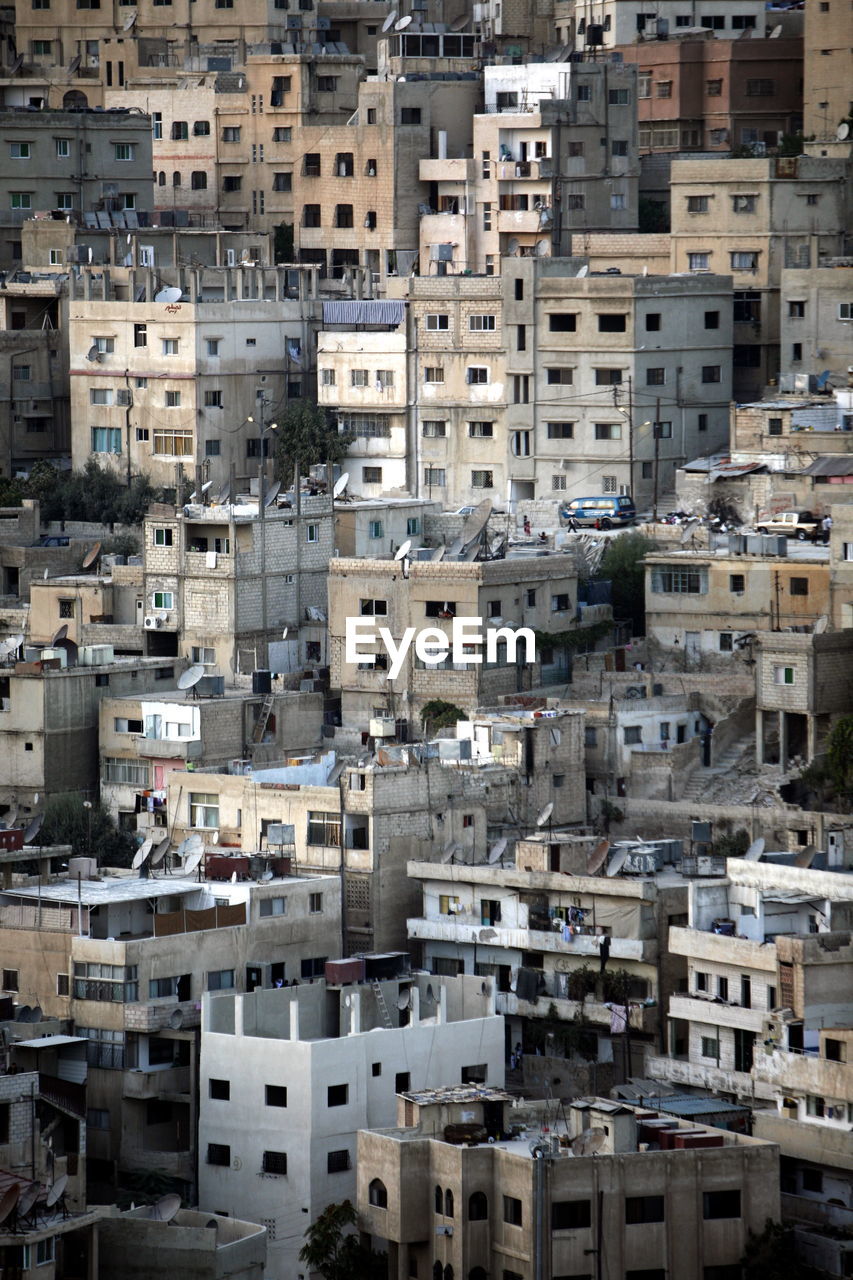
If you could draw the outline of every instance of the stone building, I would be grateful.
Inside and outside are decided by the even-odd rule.
[[[70,429],[67,330],[67,288],[60,266],[38,274],[24,270],[5,273],[4,286],[0,294],[0,384],[5,389],[0,399],[0,472],[8,477],[27,473],[34,462],[41,459],[61,464],[70,458]],[[59,249],[53,248],[45,255],[45,265],[49,258],[66,263],[59,239]],[[40,223],[53,239],[50,229],[64,225],[51,220]],[[22,249],[18,256],[31,266]],[[20,238],[27,240],[23,229]]]
[[[760,1234],[768,1220],[779,1220],[778,1151],[774,1144],[595,1097],[578,1099],[555,1113],[553,1103],[520,1105],[501,1090],[446,1089],[404,1092],[399,1100],[397,1128],[360,1132],[358,1138],[358,1205],[360,1226],[389,1256],[389,1275],[401,1280],[417,1265],[422,1273],[474,1277],[503,1274],[529,1280],[541,1275],[590,1275],[590,1255],[598,1254],[602,1272],[630,1276],[725,1274],[736,1270],[750,1231]],[[591,1129],[597,1136],[597,1154],[585,1153],[579,1137]]]
[[[756,759],[759,764],[778,763],[783,773],[797,756],[807,764],[825,750],[828,737],[836,720],[853,708],[853,674],[851,670],[851,636],[849,631],[841,630],[826,634],[763,633],[758,639],[756,650]]]
[[[27,640],[34,645],[51,646],[54,637],[61,627],[67,628],[63,640],[86,650],[92,646],[102,646],[97,656],[104,656],[104,646],[110,646],[114,655],[141,654],[144,646],[143,611],[143,574],[141,564],[105,564],[103,556],[99,572],[72,574],[43,578],[33,577],[30,586],[30,606],[27,621]],[[84,550],[92,550],[96,544],[90,543],[76,546],[78,558],[84,559]]]
[[[832,386],[842,388],[850,385],[851,363],[851,338],[853,322],[853,262],[847,258],[836,260],[824,259],[809,269],[783,269],[780,280],[780,346],[783,369],[800,369],[820,375],[829,373]],[[847,429],[853,430],[853,421]]]
[[[366,558],[372,554],[388,552],[392,554],[407,540],[415,551],[425,546],[428,525],[441,514],[441,503],[423,498],[391,497],[359,499],[349,494],[361,489],[358,479],[354,477],[346,495],[334,503],[335,550],[344,557]]]
[[[361,963],[374,979],[355,983],[348,977],[285,990],[204,999],[202,1044],[199,1191],[200,1203],[259,1220],[268,1229],[268,1277],[285,1280],[296,1274],[304,1232],[329,1203],[356,1198],[356,1133],[365,1126],[382,1128],[395,1120],[399,1091],[432,1088],[450,1081],[478,1080],[488,1087],[504,1084],[504,1020],[495,1014],[493,983],[476,979],[429,980],[426,975],[383,973],[379,958],[367,955]]]
[[[849,157],[851,153],[850,131],[845,137],[839,137],[839,125],[845,122],[849,125],[853,116],[853,100],[850,93],[849,74],[850,49],[853,44],[853,14],[847,6],[831,3],[828,9],[819,4],[805,5],[804,52],[804,132],[813,155]]]
[[[704,6],[697,22],[696,6],[687,0],[666,0],[656,4],[653,15],[637,0],[557,0],[555,15],[558,37],[577,51],[626,46],[635,42],[654,42],[698,27],[712,30],[716,39],[737,41],[747,32],[765,35],[766,12],[764,4],[749,0],[712,0]]]

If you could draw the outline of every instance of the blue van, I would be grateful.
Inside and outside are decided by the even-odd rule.
[[[615,526],[631,524],[636,518],[636,509],[632,498],[628,495],[608,496],[585,497],[572,500],[561,509],[562,518],[579,526],[591,526],[607,529]]]

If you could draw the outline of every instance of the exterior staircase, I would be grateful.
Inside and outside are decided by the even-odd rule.
[[[681,797],[682,801],[701,801],[711,781],[715,781],[734,770],[745,754],[754,759],[755,745],[755,734],[753,733],[732,744],[723,754],[715,765],[706,768],[699,764],[693,772]]]

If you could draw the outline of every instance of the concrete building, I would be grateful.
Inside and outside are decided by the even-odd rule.
[[[814,155],[848,157],[851,152],[849,131],[842,139],[837,130],[842,123],[850,124],[853,112],[849,81],[849,53],[853,40],[853,15],[846,6],[835,4],[825,9],[819,4],[805,6],[804,51],[804,132]]]
[[[178,508],[160,503],[151,508],[144,523],[143,564],[144,612],[142,619],[148,654],[186,653],[191,661],[212,667],[223,676],[269,668],[275,656],[278,670],[297,670],[306,664],[325,665],[326,574],[333,551],[332,497],[299,492],[268,506],[232,495],[230,502],[211,506],[194,503]],[[280,645],[284,628],[289,631],[284,646],[272,651],[272,644]]]
[[[756,550],[751,549],[749,538],[743,550],[734,551],[727,545],[711,551],[683,550],[650,553],[646,558],[647,635],[667,650],[681,654],[685,669],[700,661],[703,653],[732,653],[735,644],[751,633],[780,631],[785,628],[810,629],[830,608],[829,556],[824,548],[786,541],[787,550],[765,549],[756,535]]]
[[[437,697],[449,700],[471,714],[480,706],[493,705],[500,696],[538,686],[543,678],[557,680],[565,655],[558,644],[561,633],[613,618],[609,604],[586,609],[579,621],[577,603],[577,570],[572,556],[551,553],[475,562],[445,559],[437,563],[410,561],[405,576],[397,561],[335,558],[329,565],[329,607],[330,679],[332,688],[341,691],[343,724],[364,724],[370,716],[391,714],[417,723],[426,704]],[[410,644],[399,673],[389,679],[390,657],[377,648],[375,661],[347,662],[345,647],[347,619],[376,617],[375,627],[386,626],[398,646],[408,627],[435,626],[450,636],[454,618],[480,620],[482,637],[470,645],[471,662],[459,662],[450,651],[440,663],[427,665]],[[497,637],[496,661],[490,662],[482,650],[490,627],[531,628],[540,634],[540,646],[533,663],[526,657],[523,639],[509,659],[505,638]],[[554,648],[549,647],[543,635],[554,636]]]
[[[443,981],[392,971],[388,979],[361,983],[326,981],[293,989],[205,999],[203,1007],[200,1132],[200,1203],[259,1220],[267,1229],[269,1277],[280,1280],[296,1275],[305,1229],[329,1203],[354,1198],[356,1186],[356,1134],[365,1127],[382,1127],[394,1121],[400,1091],[433,1088],[450,1080],[502,1087],[504,1075],[504,1020],[495,1014],[493,983],[466,977]]]
[[[270,696],[232,688],[215,692],[221,678],[214,677],[187,690],[172,690],[156,698],[123,697],[103,699],[100,708],[99,746],[101,775],[100,800],[122,826],[160,840],[167,832],[169,817],[166,805],[167,775],[174,769],[185,770],[188,764],[200,771],[228,766],[248,770],[260,762],[312,752],[320,742],[323,711],[321,694],[283,691]]]
[[[34,645],[51,647],[53,638],[61,627],[67,627],[65,640],[78,647],[109,646],[120,656],[143,651],[144,631],[141,624],[143,611],[143,573],[141,564],[107,564],[108,557],[102,557],[100,572],[31,579],[27,639]],[[82,549],[79,545],[74,548],[82,560]]]
[[[672,164],[672,269],[677,272],[731,272],[734,286],[734,396],[736,400],[755,399],[779,372],[819,372],[802,342],[799,351],[780,352],[779,292],[783,268],[808,270],[821,264],[821,259],[845,252],[841,229],[848,224],[849,163],[844,160],[803,156],[760,159],[679,160]]]
[[[820,374],[828,371],[833,387],[849,386],[853,316],[853,262],[843,258],[836,262],[831,259],[824,261],[808,270],[787,269],[782,271],[780,282],[780,345],[783,369],[802,369]]]
[[[273,420],[266,407],[302,395],[310,371],[309,323],[318,311],[311,284],[315,273],[300,273],[296,297],[292,292],[293,279],[286,268],[180,270],[169,288],[182,290],[175,301],[164,300],[164,275],[148,268],[102,272],[86,270],[75,284],[69,306],[69,333],[71,368],[72,459],[76,468],[92,455],[123,477],[145,474],[155,486],[174,487],[176,467],[202,466],[218,492],[232,471],[242,480],[255,475],[261,458],[275,451],[266,430]],[[228,303],[228,323],[223,322],[223,302]]]
[[[90,1182],[109,1197],[124,1172],[157,1169],[172,1177],[191,1197],[196,1175],[196,1132],[200,1004],[203,990],[247,990],[274,985],[298,973],[324,934],[337,932],[340,922],[340,881],[334,877],[278,876],[263,884],[198,881],[174,877],[142,879],[127,875],[93,880],[56,878],[5,889],[0,895],[6,988],[28,993],[36,990],[46,1014],[73,1018],[78,1035],[87,1039],[89,1128],[87,1150]]]
[[[772,632],[759,636],[756,647],[756,759],[759,764],[778,763],[783,772],[789,768],[793,759],[798,757],[807,763],[824,750],[835,721],[853,707],[853,681],[850,662],[851,638],[849,632],[841,630],[828,634],[799,634]]]
[[[665,934],[669,920],[685,913],[688,883],[673,873],[666,877],[608,877],[587,872],[595,838],[542,833],[520,841],[495,864],[410,862],[409,875],[423,888],[422,914],[407,921],[411,947],[418,947],[425,969],[438,975],[470,973],[493,977],[497,985],[497,1010],[506,1016],[508,1043],[539,1052],[597,1064],[600,1087],[608,1070],[621,1078],[632,1071],[631,1058],[664,1029],[660,1018],[685,971],[682,962],[671,963],[656,939]],[[555,1019],[565,1023],[566,1046],[554,1045]],[[552,1038],[550,1049],[540,1028],[545,1018]]]
[[[6,624],[3,629],[6,636],[27,630],[26,602],[30,600],[32,585],[37,581],[46,581],[45,576],[75,573],[92,542],[86,539],[62,535],[43,534],[40,503],[34,499],[23,499],[20,506],[0,508],[0,579],[3,597],[7,597],[4,609]]]
[[[60,465],[70,459],[70,426],[67,334],[67,285],[58,272],[12,271],[6,273],[0,299],[0,470],[4,476],[26,475],[34,462],[42,458]]]
[[[359,481],[354,476],[345,497],[336,501],[334,508],[335,534],[335,547],[338,554],[347,557],[363,558],[387,552],[392,554],[406,541],[410,542],[413,551],[426,547],[427,527],[441,513],[442,503],[424,498],[399,497],[363,498],[350,497],[350,492],[360,492]]]
[[[778,1150],[772,1143],[663,1116],[658,1112],[594,1097],[577,1100],[555,1114],[552,1104],[522,1106],[502,1092],[451,1089],[404,1093],[399,1102],[398,1127],[358,1136],[358,1205],[360,1226],[389,1256],[389,1275],[401,1280],[417,1265],[421,1274],[474,1276],[507,1274],[522,1277],[589,1274],[591,1253],[600,1251],[600,1266],[617,1275],[711,1275],[717,1269],[737,1267],[750,1230],[759,1233],[779,1217]],[[589,1128],[597,1135],[598,1154],[573,1155],[571,1143]]]
[[[712,30],[716,39],[738,40],[747,32],[765,35],[766,6],[753,0],[713,0],[703,5],[701,15],[697,17],[696,5],[688,0],[657,0],[651,13],[648,6],[634,0],[558,0],[555,10],[557,33],[561,41],[576,50],[619,47],[639,41],[658,41],[698,27]]]
[[[256,1223],[190,1209],[180,1209],[168,1223],[153,1219],[148,1205],[113,1214],[99,1223],[99,1255],[102,1280],[120,1274],[128,1280],[153,1280],[154,1273],[166,1271],[193,1280],[263,1280],[267,1256],[266,1230]]]
[[[0,186],[0,268],[15,265],[22,259],[20,225],[37,211],[50,210],[105,216],[108,225],[125,227],[127,212],[135,220],[151,211],[152,201],[150,120],[142,114],[123,109],[111,113],[13,110],[0,111],[5,153]]]
[[[571,235],[608,229],[634,230],[638,224],[638,174],[636,119],[636,77],[633,69],[618,64],[550,63],[485,68],[485,112],[473,118],[473,157],[471,139],[445,139],[438,154],[420,161],[420,180],[429,184],[429,211],[420,220],[420,274],[499,273],[501,257],[555,256],[568,254]],[[602,152],[601,133],[607,137],[606,151]]]
[[[667,40],[646,40],[624,45],[620,51],[625,62],[638,68],[639,153],[729,152],[742,146],[777,147],[783,135],[802,131],[802,95],[799,89],[802,75],[803,44],[801,38],[763,39],[725,39],[710,29],[680,36],[677,28]]]

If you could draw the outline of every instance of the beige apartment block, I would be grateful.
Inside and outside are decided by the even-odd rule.
[[[326,574],[334,548],[331,498],[300,494],[292,504],[264,506],[231,503],[211,506],[194,503],[178,509],[165,504],[153,507],[146,517],[143,536],[144,594],[144,625],[148,653],[185,653],[193,663],[203,663],[224,676],[270,667],[272,642],[279,642],[287,628],[287,645],[277,670],[300,670],[303,664],[325,665]]]
[[[508,500],[553,498],[559,501],[596,494],[631,493],[640,507],[653,507],[655,497],[674,487],[675,470],[686,459],[725,445],[730,395],[730,281],[728,277],[628,276],[617,271],[581,276],[583,259],[538,260],[505,263],[503,276],[508,396],[506,427],[509,440]]]
[[[853,559],[853,504],[835,504],[830,508],[833,520],[830,536],[830,578],[832,594],[832,626],[837,629],[853,629],[853,576],[849,567]],[[830,492],[838,493],[834,485]]]
[[[780,344],[783,368],[822,375],[828,371],[832,386],[845,387],[850,384],[853,367],[853,263],[848,258],[817,265],[808,270],[787,269],[782,271],[780,282]]]
[[[826,748],[827,739],[836,720],[853,708],[853,672],[850,667],[853,636],[849,631],[842,630],[827,634],[765,633],[759,637],[756,653],[756,759],[759,764],[778,763],[782,772],[790,767],[793,759],[799,758],[807,763]]]
[[[409,498],[389,498],[360,500],[350,496],[349,487],[346,495],[336,500],[334,510],[336,551],[344,557],[368,558],[386,550],[392,554],[405,542],[409,542],[413,551],[424,548],[428,524],[441,517],[442,504],[425,499]]]
[[[474,25],[479,39],[496,53],[504,53],[509,57],[518,57],[521,53],[538,52],[539,47],[552,43],[554,38],[553,23],[555,8],[555,0],[537,0],[533,5],[523,0],[507,0],[503,4],[497,0],[485,0],[474,9]]]
[[[269,431],[262,437],[261,428],[271,426],[275,407],[300,394],[312,360],[309,326],[318,309],[312,287],[316,282],[312,272],[298,273],[299,284],[287,268],[212,268],[177,272],[177,299],[166,301],[163,273],[145,269],[107,273],[86,271],[75,285],[68,310],[72,376],[72,460],[78,468],[92,455],[126,479],[143,473],[156,485],[175,488],[176,470],[192,477],[194,466],[202,466],[216,493],[232,474],[243,482],[256,475],[262,452],[274,453]]]
[[[498,639],[496,663],[485,662],[485,633],[492,627],[525,628],[558,635],[576,625],[577,570],[572,556],[553,554],[477,562],[445,560],[438,563],[411,561],[404,572],[396,561],[334,558],[328,567],[330,674],[332,688],[341,690],[343,723],[364,725],[371,716],[389,715],[418,722],[424,705],[435,698],[447,699],[472,714],[477,707],[493,705],[499,697],[539,685],[542,670],[560,662],[556,654],[541,645],[534,664],[527,665],[523,641],[509,658],[506,637]],[[375,664],[347,662],[345,650],[346,619],[367,617],[389,630],[397,645],[407,628],[437,628],[450,637],[453,618],[469,619],[483,631],[481,638],[466,647],[473,657],[483,657],[483,662],[454,662],[452,652],[438,665],[426,665],[410,646],[399,675],[389,678],[390,660],[378,645]]]
[[[717,39],[740,39],[747,33],[755,32],[759,37],[764,37],[767,18],[765,5],[755,0],[711,0],[701,6],[701,15],[697,15],[697,6],[689,0],[665,0],[655,5],[653,14],[640,0],[573,0],[555,0],[555,16],[558,38],[576,50],[616,47],[644,40],[654,41],[696,27],[711,29]]]
[[[652,553],[646,557],[647,634],[671,653],[680,654],[686,669],[700,662],[703,654],[733,652],[734,642],[753,632],[773,632],[795,627],[809,630],[820,616],[830,611],[830,560],[823,547],[789,545],[785,555],[746,550],[735,553],[725,548],[714,551],[686,550]]]
[[[420,164],[420,180],[429,184],[429,213],[423,213],[420,226],[421,274],[439,275],[466,272],[494,274],[502,257],[567,254],[572,233],[636,229],[637,220],[638,173],[636,118],[636,76],[632,67],[547,63],[485,68],[485,113],[473,116],[473,156],[470,142],[454,148],[452,139],[439,139],[439,154],[430,151]]]
[[[829,4],[805,4],[804,57],[804,134],[809,141],[812,154],[846,157],[851,155],[851,122],[853,118],[853,97],[850,85],[850,60],[853,43],[853,9],[837,0],[830,0]],[[848,124],[846,136],[839,135],[839,125]]]
[[[792,273],[822,266],[822,259],[843,252],[841,229],[849,223],[849,162],[842,159],[780,156],[768,159],[682,160],[673,162],[671,173],[672,232],[672,270],[679,272],[724,272],[732,274],[734,290],[734,397],[739,401],[758,398],[765,386],[781,372],[818,373],[827,366],[812,357],[812,340],[804,335],[787,350],[781,350],[780,295],[782,271],[787,268],[786,288],[793,288]]]
[[[50,459],[58,462],[69,457],[70,441],[69,386],[67,341],[67,287],[59,275],[64,266],[54,266],[53,272],[35,276],[30,272],[7,271],[0,297],[0,383],[6,389],[0,403],[0,471],[6,476],[27,473],[36,459]],[[52,230],[62,224],[45,220],[36,225],[35,220],[22,224],[21,239],[25,244],[27,226],[41,225],[51,243],[43,261],[68,262],[62,250],[63,239],[55,237]],[[22,251],[27,266],[34,265]]]
[[[141,563],[130,565],[113,563],[103,567],[103,572],[36,578],[31,583],[27,638],[29,643],[51,647],[53,639],[61,628],[65,628],[63,643],[80,647],[108,646],[117,654],[142,653],[143,576]]]
[[[360,1228],[389,1256],[389,1276],[402,1280],[417,1266],[421,1274],[474,1276],[517,1276],[524,1280],[546,1275],[590,1275],[591,1255],[601,1249],[603,1275],[664,1274],[699,1277],[710,1268],[737,1267],[750,1231],[758,1233],[779,1216],[778,1149],[771,1143],[596,1097],[578,1099],[555,1114],[553,1102],[520,1104],[501,1090],[473,1090],[457,1085],[438,1090],[406,1091],[399,1097],[397,1128],[365,1130],[358,1134],[358,1204]],[[597,1154],[571,1154],[571,1141],[590,1129],[602,1137]]]

